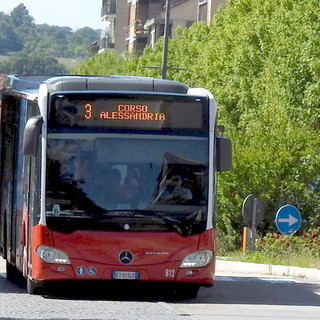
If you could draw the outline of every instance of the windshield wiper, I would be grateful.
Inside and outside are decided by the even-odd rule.
[[[53,219],[58,218],[63,219],[61,218],[69,219],[65,223],[64,229],[73,231],[79,228],[79,226],[83,227],[84,219],[87,219],[86,228],[96,228],[95,226],[103,224],[104,225],[108,225],[119,228],[120,226],[129,225],[131,230],[136,226],[137,230],[142,228],[156,230],[158,225],[160,230],[174,231],[185,236],[192,234],[194,225],[199,225],[201,218],[201,210],[185,216],[179,215],[179,218],[170,216],[171,212],[166,211],[142,210],[105,210],[91,214],[87,212],[78,210],[62,210],[57,214],[52,214],[51,212],[47,212],[47,217],[51,220],[51,224],[53,223]]]
[[[187,215],[184,214],[179,216],[180,219],[174,218],[171,216],[165,215],[160,213],[156,211],[147,211],[149,216],[150,215],[160,218],[166,223],[172,227],[178,232],[183,235],[188,235],[192,234],[193,230],[194,232],[193,227],[197,226],[198,227],[203,222],[202,217],[203,219],[203,210],[199,209]],[[144,210],[140,210],[139,212],[144,212]]]
[[[162,223],[171,230],[175,231],[183,235],[189,235],[191,232],[191,224],[182,222],[179,220],[174,218],[160,213],[155,211],[147,210],[128,210],[130,211],[124,210],[116,210],[114,211],[110,211],[105,213],[102,217],[117,218],[131,218],[141,220],[141,219],[147,221],[147,222]]]
[[[85,211],[81,210],[59,210],[59,212],[55,212],[49,211],[46,212],[46,215],[52,217],[75,217],[84,216],[88,216]]]

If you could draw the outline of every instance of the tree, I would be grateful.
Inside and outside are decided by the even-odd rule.
[[[112,50],[105,50],[104,52],[93,57],[87,59],[80,64],[78,68],[72,70],[73,74],[94,75],[120,75],[129,74],[130,66],[132,67],[135,63],[136,59],[134,56],[130,55],[123,56],[119,55],[116,51]]]
[[[0,31],[1,29],[0,36],[0,54],[5,55],[3,54],[8,54],[8,53],[21,50],[23,47],[23,45],[19,38],[14,30],[14,27],[8,16],[0,12]]]
[[[92,44],[100,38],[100,33],[98,30],[94,30],[88,27],[84,27],[86,28],[82,28],[67,36],[68,46],[68,53],[71,57],[76,55],[80,58],[87,58],[91,56],[92,56],[91,49]]]
[[[53,27],[46,24],[40,24],[42,25],[37,25],[26,33],[25,38],[25,50],[31,52],[40,52],[49,55],[59,57],[64,57],[66,56],[65,52],[67,51],[68,45],[67,37],[72,33],[72,29],[68,27]]]
[[[267,220],[263,226],[263,230],[274,229],[273,218],[278,208],[283,204],[290,203],[297,206],[303,214],[303,229],[320,222],[319,197],[319,146],[318,142],[319,130],[319,98],[320,56],[319,45],[320,38],[319,5],[313,0],[230,0],[226,6],[221,9],[210,26],[199,23],[179,32],[179,37],[170,41],[168,61],[174,66],[187,67],[186,71],[170,72],[169,76],[173,79],[182,81],[192,86],[204,86],[214,93],[219,105],[219,122],[225,126],[227,135],[232,138],[234,150],[234,170],[230,173],[220,174],[219,194],[220,228],[239,239],[242,224],[241,207],[244,197],[251,193],[257,193],[265,200],[267,207]],[[160,65],[160,47],[155,48],[146,50],[139,60],[139,73],[143,70],[140,65]],[[237,236],[229,230],[237,230]]]
[[[33,17],[29,15],[29,12],[26,7],[22,2],[21,4],[14,8],[11,13],[10,16],[11,20],[15,27],[19,27],[23,26],[32,27],[34,24],[34,19]]]
[[[0,63],[0,69],[2,73],[8,74],[31,75],[48,75],[67,74],[68,70],[58,62],[55,58],[39,54],[30,54],[22,51],[12,55],[5,63]]]
[[[99,39],[99,31],[88,28],[83,28],[73,32],[70,27],[64,27],[50,26],[46,24],[36,25],[32,16],[30,16],[26,7],[21,4],[12,10],[10,16],[0,12],[0,54],[8,55],[12,52],[24,50],[28,52],[38,53],[61,58],[83,59],[92,56],[90,49],[91,44]]]

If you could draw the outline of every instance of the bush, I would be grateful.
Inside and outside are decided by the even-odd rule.
[[[257,240],[256,245],[256,254],[260,254],[274,262],[278,260],[284,260],[289,259],[293,257],[305,259],[305,260],[312,259],[320,259],[320,227],[311,229],[307,232],[299,235],[282,235],[278,233],[269,233],[265,236]]]

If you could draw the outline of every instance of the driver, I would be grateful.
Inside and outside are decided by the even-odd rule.
[[[163,204],[178,203],[182,203],[192,199],[192,194],[190,190],[190,189],[183,187],[183,180],[181,176],[177,174],[171,176],[171,178],[167,180],[166,184],[167,186],[163,190],[158,196],[155,202]]]

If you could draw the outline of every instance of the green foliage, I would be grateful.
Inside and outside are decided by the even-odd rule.
[[[48,75],[67,74],[68,70],[62,65],[58,63],[57,59],[52,57],[39,54],[30,54],[24,51],[13,54],[6,62],[0,62],[0,68],[1,72],[7,74],[30,75]]]
[[[1,29],[0,36],[0,53],[1,55],[8,54],[9,52],[21,50],[23,47],[23,45],[20,39],[17,34],[14,30],[14,27],[9,17],[6,15],[0,12],[0,31]]]
[[[72,74],[93,75],[130,75],[130,65],[134,67],[136,60],[135,56],[129,55],[123,56],[119,55],[116,51],[112,50],[105,50],[104,52],[91,58],[85,59],[79,66],[79,67],[72,70]]]
[[[32,27],[34,24],[34,19],[29,14],[29,12],[26,7],[23,3],[22,3],[13,9],[10,15],[11,20],[14,26],[17,27],[25,26]]]
[[[68,27],[64,27],[50,26],[46,24],[36,25],[32,16],[30,16],[26,7],[20,3],[8,16],[0,11],[0,27],[1,31],[0,38],[0,54],[9,54],[23,50],[29,53],[41,54],[48,56],[63,58],[83,59],[92,56],[93,53],[90,49],[92,43],[100,38],[99,30],[94,30],[88,27],[80,29],[74,32]]]
[[[315,267],[320,269],[320,227],[312,229],[299,235],[281,235],[277,233],[269,233],[256,241],[256,251],[246,258],[252,261],[265,263],[276,264],[297,265],[303,267]]]
[[[297,206],[303,215],[303,228],[307,229],[320,220],[319,201],[319,146],[318,142],[319,130],[319,98],[320,54],[319,47],[320,9],[317,2],[309,0],[266,1],[260,0],[233,0],[219,12],[210,26],[198,23],[179,33],[179,37],[170,42],[168,60],[189,70],[169,73],[171,78],[185,82],[192,86],[206,87],[214,93],[219,105],[219,120],[226,128],[225,134],[232,139],[234,152],[233,169],[231,173],[220,174],[219,185],[219,198],[220,226],[223,232],[229,232],[229,223],[237,231],[240,238],[242,224],[241,213],[242,202],[246,195],[256,192],[266,203],[266,219],[261,228],[261,232],[274,229],[274,215],[280,206],[287,203]],[[148,55],[142,56],[146,65],[151,55],[148,51]]]
[[[241,182],[242,187],[236,187],[240,196],[238,208],[243,197],[251,192],[258,193],[267,203],[267,227],[273,227],[273,220],[275,212],[282,204],[289,203],[296,205],[303,213],[304,222],[303,227],[308,228],[319,220],[319,197],[315,187],[319,181],[318,136],[318,125],[315,117],[309,117],[320,107],[317,101],[313,100],[314,108],[310,108],[305,99],[311,86],[318,81],[310,75],[315,61],[319,61],[320,52],[313,48],[320,38],[314,34],[314,30],[318,30],[320,26],[316,13],[320,14],[318,6],[310,1],[234,1],[234,7],[228,7],[220,17],[224,24],[231,18],[238,22],[232,26],[238,30],[224,30],[228,34],[233,31],[234,37],[229,41],[221,41],[225,48],[227,43],[230,47],[228,57],[233,62],[228,72],[220,75],[219,83],[224,79],[228,83],[221,98],[222,106],[226,108],[229,118],[236,128],[233,138],[235,142],[235,167],[233,180]],[[225,92],[238,98],[235,105],[225,93]],[[214,57],[210,57],[210,63],[214,64]],[[219,87],[218,94],[222,91]]]
[[[229,252],[234,251],[235,251],[239,248],[240,244],[240,239],[238,235],[237,229],[234,224],[234,217],[231,215],[225,215],[223,219],[218,219],[217,226],[218,231],[217,240],[217,251],[219,256],[227,256]]]
[[[301,267],[312,268],[316,268],[320,269],[320,227],[319,227],[308,230],[307,232],[291,235],[282,235],[278,233],[269,233],[265,236],[258,239],[256,241],[255,251],[243,253],[238,250],[230,251],[220,253],[218,252],[219,255],[223,254],[229,260],[253,263],[258,263],[276,265],[281,265]]]
[[[299,235],[281,235],[277,233],[269,233],[265,236],[260,239],[256,241],[256,251],[262,253],[266,256],[273,258],[280,257],[284,257],[292,255],[301,255],[305,257],[313,257],[320,258],[320,227],[312,229]]]
[[[9,56],[9,58],[0,63],[0,73],[7,73],[29,75],[34,75],[43,74],[47,75],[64,74],[69,73],[64,66],[58,63],[55,57],[64,58],[83,59],[93,55],[90,49],[91,44],[99,38],[99,31],[88,28],[83,28],[73,32],[71,28],[67,27],[56,27],[45,24],[35,26],[33,17],[29,15],[27,8],[21,4],[12,10],[10,16],[0,12],[0,54]]]

